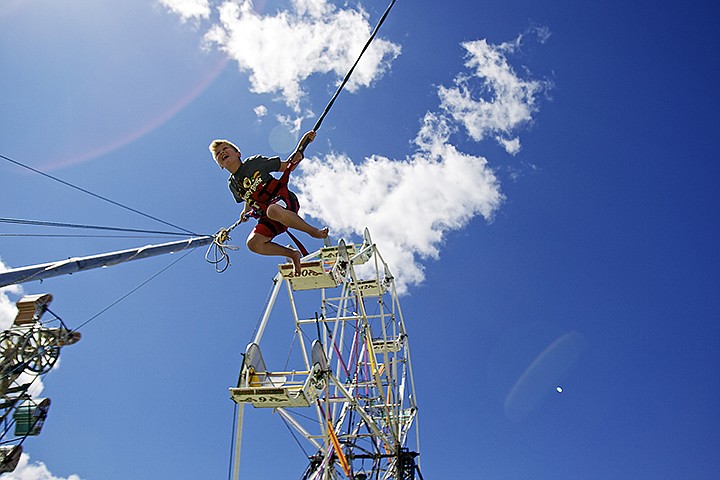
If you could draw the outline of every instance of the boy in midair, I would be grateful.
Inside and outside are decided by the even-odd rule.
[[[278,156],[268,158],[260,155],[252,156],[242,161],[240,149],[230,141],[222,139],[213,140],[209,146],[214,159],[221,168],[230,171],[228,185],[237,203],[245,203],[240,219],[244,222],[251,216],[257,216],[258,222],[249,235],[246,242],[248,249],[257,254],[289,257],[293,263],[295,273],[299,274],[301,269],[300,260],[302,256],[301,251],[273,242],[273,238],[289,228],[293,228],[304,232],[315,238],[322,239],[328,237],[328,227],[320,229],[309,224],[298,215],[299,203],[296,195],[287,188],[287,176],[304,157],[304,147],[315,139],[316,132],[310,131],[304,134],[298,145],[287,161],[282,161]],[[270,172],[284,172],[280,180],[272,176]]]

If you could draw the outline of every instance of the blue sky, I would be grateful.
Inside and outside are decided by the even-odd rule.
[[[354,238],[367,225],[404,289],[402,304],[410,339],[418,394],[422,473],[425,478],[554,479],[716,478],[720,472],[718,341],[719,288],[717,109],[717,8],[709,2],[413,2],[398,0],[350,91],[342,92],[293,180],[305,213],[339,237]],[[214,137],[232,138],[245,153],[287,154],[293,135],[310,129],[352,61],[365,38],[386,7],[386,2],[265,1],[234,11],[231,2],[5,0],[0,8],[0,154],[189,230],[208,235],[236,221],[239,211],[206,147]],[[235,384],[243,351],[262,311],[278,261],[238,250],[227,272],[216,274],[199,249],[83,327],[82,341],[63,350],[60,366],[44,378],[42,395],[54,401],[42,435],[25,443],[26,457],[15,478],[27,479],[227,478],[234,408],[226,389]],[[0,162],[0,217],[157,230],[165,226],[4,162]],[[178,258],[167,256],[30,284],[2,293],[4,321],[21,293],[53,293],[52,309],[71,326],[79,326]],[[8,268],[168,241],[163,238],[59,238],[13,235],[77,233],[0,224],[0,259]],[[241,478],[300,478],[307,461],[279,419],[266,412],[247,412]],[[249,227],[243,224],[232,237],[241,247]]]

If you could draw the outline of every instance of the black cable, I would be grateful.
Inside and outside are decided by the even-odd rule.
[[[76,331],[85,326],[110,309],[128,297],[135,292],[160,275],[194,251],[189,249],[185,254],[178,258],[168,265],[132,289],[124,295],[81,324],[75,329]]]
[[[45,310],[54,316],[57,321],[69,332],[78,331],[125,299],[138,290],[163,273],[190,254],[193,250],[189,250],[183,255],[138,285],[109,305],[74,329],[68,329],[62,319],[56,314],[46,307]],[[10,375],[24,371],[29,361],[38,356],[42,356],[43,351],[38,350],[33,357],[24,361],[24,362],[5,372],[2,377],[4,379],[9,377]],[[59,345],[61,338],[57,337],[53,344],[45,345],[45,349],[54,347],[61,348]],[[40,377],[40,373],[34,377],[32,381]],[[59,350],[57,356],[54,361],[55,363],[59,357]]]
[[[178,258],[168,265],[135,287],[125,294],[81,324],[76,328],[68,331],[78,331],[115,306],[141,288],[160,275],[190,254],[193,250],[189,250],[185,254]],[[52,312],[49,313],[53,314],[63,325],[62,319]],[[3,378],[14,372],[12,371],[7,372]],[[59,343],[59,339],[55,341]]]
[[[53,238],[108,238],[117,239],[140,238],[146,239],[159,238],[165,238],[167,237],[144,235],[82,235],[74,234],[76,235],[64,234],[32,234],[10,233],[0,233],[0,237],[30,237]],[[185,237],[185,235],[179,233],[173,235],[177,237]]]
[[[298,439],[295,433],[290,426],[287,421],[283,416],[284,415],[280,415],[281,420],[282,420],[286,427],[289,431],[297,444],[298,445],[305,456],[308,457],[308,455],[305,449]]]
[[[298,417],[302,418],[309,421],[309,422],[314,423],[319,425],[321,424],[318,420],[307,415],[305,415],[296,410],[292,410],[290,413],[295,416]]]
[[[0,154],[0,157],[16,165],[34,172],[58,182],[62,184],[75,189],[99,199],[148,218],[174,228],[191,235],[197,236],[198,234],[190,231],[183,228],[142,212],[100,195],[80,187],[29,166]]]
[[[0,217],[0,223],[6,223],[23,225],[42,226],[68,228],[101,230],[125,232],[138,233],[165,235],[180,236],[180,232],[173,232],[127,228],[80,224],[76,224],[60,222],[55,222],[36,220],[18,219],[14,218]]]
[[[317,131],[320,127],[322,122],[334,103],[340,92],[345,86],[364,53],[371,44],[379,29],[384,22],[394,4],[395,4],[396,0],[392,0],[366,43],[357,59],[348,72],[342,82],[329,102],[313,128],[313,131]]]

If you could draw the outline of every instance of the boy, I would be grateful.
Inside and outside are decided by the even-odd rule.
[[[301,269],[300,260],[302,256],[301,252],[293,248],[282,246],[272,241],[274,237],[290,228],[302,231],[315,238],[322,239],[328,237],[328,228],[319,229],[309,224],[298,215],[299,203],[296,195],[287,188],[287,179],[289,174],[304,157],[304,147],[315,139],[316,132],[310,131],[303,136],[293,154],[285,161],[281,161],[279,157],[266,157],[258,155],[247,158],[243,163],[239,148],[229,141],[220,139],[213,140],[209,147],[214,159],[220,167],[231,172],[227,183],[237,203],[245,202],[240,221],[246,221],[251,215],[258,217],[258,222],[249,235],[246,242],[250,251],[263,255],[287,256],[293,262],[295,274],[300,274]],[[281,179],[275,179],[269,172],[283,172]]]

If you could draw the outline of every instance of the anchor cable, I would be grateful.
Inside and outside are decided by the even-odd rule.
[[[18,166],[26,169],[84,193],[119,207],[140,215],[163,224],[179,230],[187,234],[197,236],[198,234],[173,224],[160,219],[118,202],[75,185],[59,178],[12,159],[4,155],[0,154],[0,158],[5,160]]]

